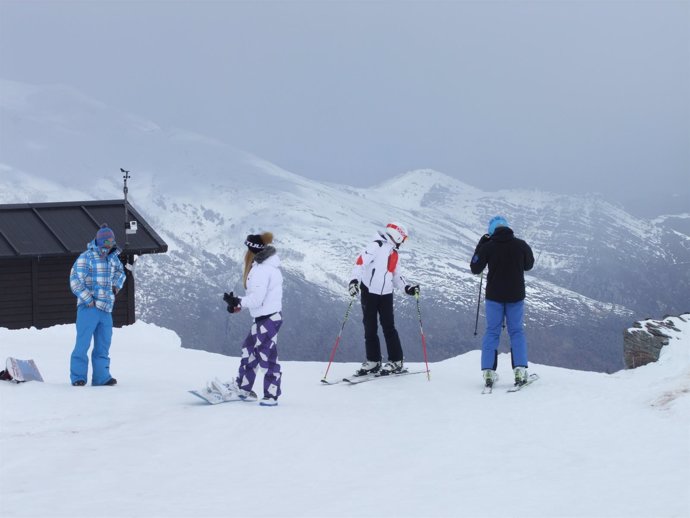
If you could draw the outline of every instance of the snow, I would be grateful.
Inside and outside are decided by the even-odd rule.
[[[320,384],[327,363],[284,362],[283,396],[278,407],[268,408],[241,401],[210,407],[186,392],[216,376],[227,379],[234,375],[239,359],[180,347],[180,339],[171,331],[141,322],[115,331],[111,356],[117,387],[72,387],[68,382],[69,357],[74,340],[74,325],[15,331],[0,328],[0,357],[35,358],[46,383],[0,383],[0,505],[2,517],[347,517],[351,516],[408,517],[673,517],[690,516],[688,485],[690,478],[690,315],[673,319],[678,330],[657,363],[611,375],[532,365],[540,380],[517,394],[506,393],[511,376],[509,355],[499,356],[499,384],[492,395],[482,395],[478,350],[432,365],[431,382],[423,375],[386,379],[355,386]],[[356,365],[337,363],[330,368],[329,380],[350,374]],[[243,337],[234,336],[238,348]]]
[[[367,190],[310,180],[223,141],[183,129],[161,126],[158,122],[118,110],[65,85],[33,85],[0,79],[0,117],[6,127],[0,163],[0,203],[30,203],[122,198],[121,165],[132,172],[128,199],[169,245],[169,255],[191,269],[190,282],[202,283],[215,274],[192,264],[196,259],[206,266],[209,257],[242,263],[244,250],[238,245],[246,234],[272,230],[286,271],[335,296],[342,294],[355,258],[368,235],[392,220],[407,226],[411,236],[404,248],[406,273],[430,292],[451,301],[473,301],[477,280],[469,271],[468,260],[491,215],[505,214],[518,236],[530,242],[538,261],[531,275],[551,283],[534,283],[554,309],[534,319],[570,326],[580,317],[606,319],[609,315],[591,313],[590,307],[621,300],[621,294],[595,289],[579,279],[611,275],[604,265],[625,260],[631,277],[640,269],[666,271],[662,265],[686,263],[688,239],[676,224],[671,231],[663,218],[652,221],[636,218],[595,195],[568,196],[533,190],[504,190],[484,192],[441,172],[430,169],[411,170]],[[157,271],[155,260],[140,263],[149,278],[162,279],[167,272]],[[570,290],[565,298],[550,291],[552,282]],[[642,311],[632,303],[617,310],[618,315]],[[673,307],[674,295],[656,297]],[[668,244],[680,241],[683,247],[671,251]],[[605,252],[593,257],[592,250]]]

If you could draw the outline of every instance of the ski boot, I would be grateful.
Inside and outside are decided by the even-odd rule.
[[[483,376],[486,388],[492,388],[494,384],[498,379],[498,376],[495,370],[489,369],[484,369],[483,372]]]
[[[521,386],[526,384],[528,380],[527,368],[523,366],[519,366],[514,368],[514,375],[515,381],[514,386]]]
[[[370,361],[366,360],[368,361],[363,362],[360,368],[354,374],[355,378],[356,377],[371,375],[378,373],[381,367],[381,362]]]
[[[403,372],[403,360],[398,361],[388,361],[383,367],[380,372],[380,376],[384,376],[394,374],[398,374]]]

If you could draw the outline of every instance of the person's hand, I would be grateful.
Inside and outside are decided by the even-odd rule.
[[[241,305],[237,304],[239,305],[233,307],[229,305],[226,308],[229,313],[234,314],[232,313],[237,313],[241,311]]]
[[[413,296],[419,295],[420,291],[420,289],[419,285],[406,285],[404,289],[406,294]]]
[[[241,299],[235,296],[232,291],[229,293],[224,293],[223,298],[227,305],[227,311],[230,313],[236,313],[241,311]]]
[[[359,285],[359,281],[355,279],[352,279],[349,284],[348,288],[350,296],[354,297],[358,295],[360,291]]]

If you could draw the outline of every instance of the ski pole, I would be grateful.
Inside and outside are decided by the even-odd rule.
[[[419,302],[419,294],[418,291],[415,295],[418,314],[420,326],[420,330],[422,342],[423,352],[426,368],[427,378],[430,382],[430,373],[428,364],[426,343],[425,336],[423,330],[422,320]]]
[[[481,293],[483,281],[483,273],[482,271],[480,282],[478,298],[476,317],[475,324],[474,336],[477,336],[477,333],[479,314],[480,309]]]
[[[350,311],[355,300],[355,297],[352,297],[349,304],[343,321],[338,335],[331,353],[328,365],[325,373],[322,379],[322,383],[328,383],[326,379],[332,362],[339,344],[343,330],[348,319]]]

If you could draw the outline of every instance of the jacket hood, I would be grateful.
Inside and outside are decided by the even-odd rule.
[[[508,227],[497,227],[494,232],[491,236],[491,240],[500,242],[504,241],[508,241],[514,237],[514,233],[512,229]]]
[[[265,264],[276,267],[280,265],[280,260],[276,253],[276,249],[272,246],[267,246],[260,252],[255,256],[254,261],[258,264]]]

